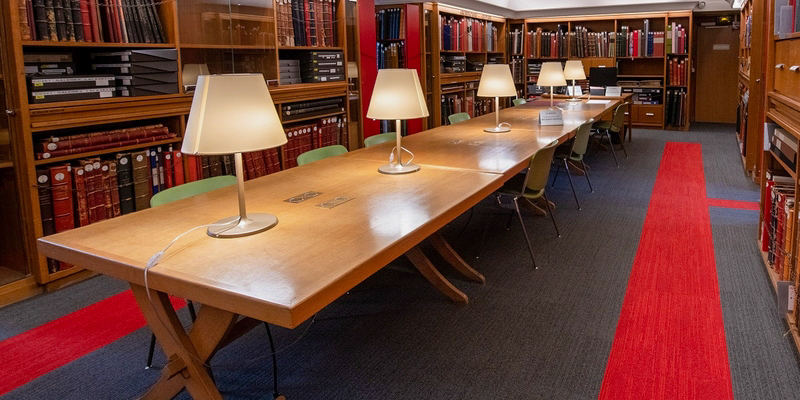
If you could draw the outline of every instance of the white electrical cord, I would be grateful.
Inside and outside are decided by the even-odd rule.
[[[414,158],[414,154],[409,150],[403,147],[400,149],[405,151],[411,155],[411,159],[409,160],[404,164],[401,161],[400,165],[403,166],[409,165],[412,162]],[[389,157],[389,164],[391,165],[393,162],[395,154],[395,149],[396,151],[397,147],[396,145],[392,150]]]

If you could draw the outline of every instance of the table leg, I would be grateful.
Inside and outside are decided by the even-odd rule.
[[[485,277],[473,268],[460,257],[444,238],[440,232],[437,232],[429,237],[429,241],[436,251],[452,266],[460,273],[469,279],[481,283],[485,283]]]
[[[455,302],[467,304],[468,300],[467,296],[446,279],[433,265],[429,259],[425,255],[422,251],[419,246],[415,246],[404,254],[409,258],[412,263],[429,282],[441,292],[450,298]]]
[[[150,289],[151,302],[144,287],[131,283],[132,291],[150,327],[162,348],[169,357],[169,362],[165,367],[159,380],[142,398],[147,399],[173,398],[185,387],[191,396],[196,399],[223,399],[213,381],[207,368],[207,364],[238,319],[239,315],[209,306],[203,305],[189,333],[186,333],[174,310],[167,294]]]

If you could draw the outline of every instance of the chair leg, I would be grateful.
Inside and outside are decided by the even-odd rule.
[[[623,150],[626,159],[627,157],[628,159],[628,155],[624,144],[624,136],[622,141],[621,139],[621,146]]]
[[[566,171],[570,185],[578,210],[581,210],[581,208],[576,194],[571,176],[567,159],[564,159],[563,162],[565,166]]]
[[[516,213],[520,222],[520,223],[532,261],[534,269],[538,269],[535,261],[534,254],[527,231],[526,227],[521,214],[518,202],[518,197],[514,197],[513,200],[515,208]]]
[[[506,226],[506,230],[509,230],[510,228],[511,222],[513,221],[514,211],[510,212],[508,217]]]
[[[556,231],[558,237],[561,237],[558,227],[555,220],[552,208],[550,205],[549,200],[545,191],[544,196],[545,202],[552,221]]]
[[[151,336],[148,353],[145,369],[148,369],[152,367],[152,363],[153,359],[155,346],[156,342],[156,338],[154,334],[151,334]]]
[[[477,248],[477,254],[475,258],[479,258],[481,254],[482,248],[490,225],[492,220],[495,213],[494,207],[493,206],[490,214],[489,219],[485,225]],[[499,195],[496,195],[496,201],[501,205]]]
[[[559,163],[557,163],[557,169],[552,182],[551,187],[554,187],[561,168],[561,164]]]
[[[267,332],[272,360],[272,367],[273,389],[273,399],[284,398],[279,394],[278,387],[278,382],[277,359],[276,352],[272,334],[268,323],[264,322],[265,327]]]
[[[592,187],[591,182],[589,178],[588,168],[583,160],[581,160],[581,164],[582,164],[585,175],[586,178],[590,188],[591,192],[594,193],[594,191]]]
[[[606,137],[608,138],[609,142],[609,146],[612,152],[612,153],[616,166],[619,167],[619,166],[615,152],[615,150],[612,142],[611,141],[611,137],[609,131],[606,131]]]

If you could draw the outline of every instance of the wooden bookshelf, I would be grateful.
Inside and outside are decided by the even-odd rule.
[[[687,71],[691,71],[693,30],[692,11],[672,11],[667,12],[626,14],[589,15],[565,17],[530,18],[522,22],[522,31],[525,38],[523,54],[512,54],[511,58],[518,57],[524,59],[525,82],[524,87],[526,98],[534,95],[529,90],[529,83],[535,80],[536,75],[529,73],[529,65],[550,61],[559,61],[564,62],[570,59],[581,59],[588,77],[589,67],[600,67],[617,66],[619,80],[661,80],[660,86],[639,86],[643,88],[662,90],[662,104],[634,104],[631,108],[633,126],[643,127],[688,130],[690,125],[691,95],[691,73],[686,73],[686,85],[668,85],[669,72],[668,63],[670,58],[678,57],[686,60]],[[668,26],[674,22],[687,30],[688,53],[671,53],[665,48],[664,55],[642,56],[623,56],[606,54],[590,57],[579,57],[570,34],[574,35],[577,27],[584,27],[589,32],[615,32],[619,35],[624,25],[633,30],[642,30],[645,19],[649,21],[649,31],[666,32]],[[530,32],[536,32],[538,28],[547,33],[561,31],[565,33],[565,54],[554,57],[531,54]],[[673,89],[686,91],[682,112],[684,116],[685,124],[676,126],[668,125],[666,105],[668,91]],[[512,21],[510,30],[519,29],[520,21]]]
[[[755,125],[749,122],[749,117],[752,113],[756,118],[761,107],[756,100],[750,104],[751,90],[751,85],[756,84],[750,80],[752,58],[751,51],[754,36],[764,37],[761,32],[755,32],[756,28],[763,27],[763,20],[756,20],[753,13],[753,1],[745,0],[740,11],[740,27],[739,32],[740,36],[738,62],[738,102],[739,106],[737,138],[743,162],[743,167],[747,175],[757,179],[758,175],[757,171],[759,155],[758,145],[761,135],[754,131]],[[755,69],[761,70],[760,66]]]
[[[494,59],[501,63],[507,63],[506,51],[507,41],[507,20],[502,17],[435,3],[423,3],[423,24],[424,28],[422,40],[425,57],[425,63],[427,81],[423,84],[427,94],[428,108],[431,112],[427,123],[428,127],[435,127],[443,124],[443,112],[441,102],[443,95],[454,96],[462,101],[464,112],[472,112],[475,116],[479,112],[475,106],[473,110],[466,110],[467,106],[465,99],[471,97],[476,106],[484,98],[477,98],[477,85],[480,79],[480,71],[449,72],[444,70],[441,61],[443,56],[453,55],[458,56],[464,56],[466,60],[465,64],[471,65],[477,69]],[[479,51],[470,50],[463,46],[457,49],[444,49],[442,45],[443,37],[443,30],[441,24],[441,17],[451,20],[458,21],[475,20],[487,27],[489,23],[497,30],[496,34],[497,48],[489,48],[488,28],[484,29],[483,42],[483,48]],[[465,90],[449,90],[447,85],[464,84]],[[502,99],[501,107],[510,103],[508,99]]]
[[[24,278],[25,284],[0,285],[0,307],[9,299],[15,300],[38,291],[30,286],[52,289],[89,276],[80,266],[50,273],[44,258],[36,251],[36,239],[43,235],[35,169],[91,157],[111,157],[117,153],[162,146],[180,147],[193,94],[184,90],[181,74],[183,66],[190,63],[206,63],[211,73],[261,73],[268,82],[276,107],[287,103],[341,97],[344,111],[287,119],[285,124],[308,123],[325,117],[340,116],[350,136],[360,137],[360,118],[348,119],[351,114],[347,80],[328,83],[308,83],[281,85],[279,81],[278,60],[285,56],[297,57],[311,51],[343,51],[346,77],[348,60],[359,62],[358,49],[353,50],[352,32],[346,28],[359,18],[346,0],[335,0],[332,6],[333,40],[330,46],[295,46],[280,42],[277,0],[266,0],[255,5],[211,3],[194,0],[178,0],[156,3],[166,43],[126,43],[23,40],[20,26],[23,16],[15,2],[4,2],[0,7],[0,39],[4,45],[0,49],[0,76],[24,77],[24,54],[53,52],[73,54],[80,72],[87,73],[84,64],[90,52],[138,49],[176,49],[178,53],[178,93],[141,97],[125,97],[40,104],[29,104],[27,84],[24,79],[0,80],[10,102],[4,109],[14,109],[10,127],[10,151],[0,153],[0,196],[19,200],[4,202],[0,210],[4,221],[19,218],[20,222],[0,228],[0,267],[14,271]],[[178,136],[171,139],[37,160],[34,147],[42,138],[136,126],[145,123],[162,123]],[[279,150],[280,163],[285,167],[285,148]],[[6,237],[20,238],[16,245]],[[184,157],[184,170],[187,175],[187,162]],[[235,24],[233,32],[228,28]]]

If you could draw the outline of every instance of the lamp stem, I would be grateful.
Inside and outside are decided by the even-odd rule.
[[[573,98],[577,98],[577,93],[575,85],[575,79],[572,79],[572,86]]]
[[[401,120],[397,119],[395,122],[396,126],[396,160],[398,165],[402,166],[401,156],[402,152],[401,147]]]
[[[246,207],[245,203],[244,182],[244,177],[242,157],[242,153],[238,152],[234,154],[235,162],[235,170],[237,178],[237,185],[239,208],[239,215],[242,221],[247,219]]]
[[[495,106],[496,122],[496,126],[500,127],[499,114],[499,109],[500,111],[499,102],[499,96],[495,96]]]
[[[554,95],[554,91],[553,86],[550,86],[550,97],[551,109],[554,108],[553,101]]]

